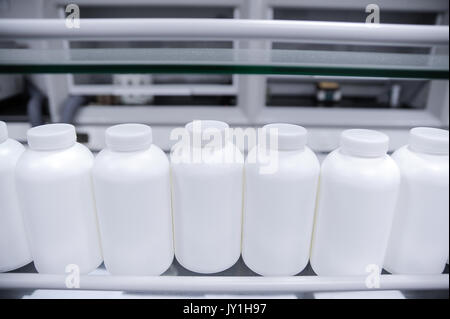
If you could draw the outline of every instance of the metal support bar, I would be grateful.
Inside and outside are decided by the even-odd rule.
[[[381,275],[379,288],[367,288],[365,277],[331,277],[309,276],[279,277],[256,277],[202,276],[161,276],[157,277],[137,276],[84,275],[80,276],[80,290],[115,290],[157,292],[169,291],[174,292],[258,292],[298,292],[379,290],[430,290],[449,289],[449,274],[442,275],[415,276],[409,275]],[[66,284],[67,275],[28,274],[22,273],[11,273],[9,274],[0,274],[0,289],[67,289]]]
[[[134,40],[141,39],[174,39],[185,40],[190,39],[213,40],[237,40],[242,39],[287,41],[302,42],[327,42],[364,43],[403,46],[409,45],[420,46],[449,45],[449,31],[448,26],[438,26],[352,23],[333,22],[297,21],[234,19],[86,19],[80,21],[80,28],[67,28],[64,19],[1,19],[0,24],[0,39],[69,39],[73,40],[118,39]]]

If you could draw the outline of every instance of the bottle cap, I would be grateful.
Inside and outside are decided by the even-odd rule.
[[[0,143],[1,143],[5,142],[8,138],[8,132],[7,127],[5,122],[1,121],[0,122]]]
[[[341,134],[340,143],[341,150],[345,153],[352,155],[364,157],[379,157],[383,156],[387,153],[389,145],[389,137],[385,134],[378,131],[365,129],[349,129],[351,130],[346,130]]]
[[[263,128],[266,138],[266,145],[268,148],[273,146],[270,141],[270,136],[276,136],[278,141],[278,145],[277,149],[282,150],[299,150],[304,148],[307,142],[307,131],[304,127],[296,125],[291,124],[279,123],[265,125]]]
[[[27,135],[28,144],[31,150],[56,150],[61,149],[68,148],[72,146],[76,143],[76,133],[75,128],[72,124],[58,123],[56,124],[48,124],[34,127],[28,130]]]
[[[414,151],[433,154],[445,155],[449,155],[449,131],[441,129],[425,127],[418,127],[410,130],[409,137],[409,147]]]
[[[137,124],[132,123],[128,124],[121,124],[110,127],[106,130],[105,135],[106,143],[107,147],[114,151],[125,152],[133,151],[137,151],[147,149],[151,146],[152,142],[152,130],[150,126],[142,124]]]
[[[226,137],[226,132],[229,128],[229,125],[225,122],[213,120],[196,120],[185,125],[185,127],[189,133],[191,138],[191,146],[194,141],[200,141],[202,147],[206,145],[217,146],[224,146]]]

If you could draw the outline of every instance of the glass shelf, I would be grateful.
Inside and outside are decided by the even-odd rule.
[[[432,55],[426,54],[334,51],[230,49],[140,49],[133,48],[123,49],[103,49],[40,50],[32,49],[0,49],[0,73],[187,73],[210,74],[258,74],[303,75],[370,77],[448,79],[449,73],[448,54]]]

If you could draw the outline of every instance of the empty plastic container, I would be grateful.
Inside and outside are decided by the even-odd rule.
[[[245,188],[242,256],[245,263],[249,268],[260,275],[269,276],[288,276],[297,274],[305,268],[309,260],[318,180],[320,171],[320,164],[315,154],[306,146],[307,132],[303,127],[289,124],[270,124],[262,127],[267,136],[274,134],[278,140],[278,145],[260,145],[250,150],[245,165]],[[272,170],[263,170],[266,165],[273,165]]]
[[[68,272],[85,274],[93,270],[101,264],[102,260],[91,174],[94,159],[92,153],[84,146],[76,142],[76,135],[74,126],[67,124],[49,124],[28,129],[27,136],[29,148],[25,151],[18,161],[16,171],[16,181],[20,205],[24,216],[27,231],[35,266],[39,273],[60,274]]]
[[[195,121],[186,125],[185,141],[180,140],[172,150],[171,156],[172,178],[172,195],[174,226],[175,252],[176,258],[181,265],[192,271],[200,273],[213,273],[222,271],[234,265],[239,258],[241,250],[241,237],[244,158],[240,151],[226,136],[228,124],[218,121]]]
[[[311,265],[315,273],[322,276],[371,275],[381,272],[385,255],[400,183],[400,174],[397,165],[387,154],[389,139],[385,134],[370,130],[355,129],[344,131],[341,136],[340,147],[328,155],[322,164],[318,201],[311,256]]]
[[[19,142],[9,138],[6,124],[0,120],[0,272],[4,272],[16,269],[31,262],[32,258],[28,245],[22,214],[20,210],[15,185],[14,174],[17,162],[25,149]]]
[[[162,150],[152,143],[152,131],[149,126],[140,124],[122,124],[111,127],[106,130],[106,142],[107,148],[101,151],[95,159],[93,172],[96,200],[105,265],[110,273],[116,275],[160,275],[172,264],[174,254],[173,241],[170,187],[170,166],[167,156]]]
[[[399,197],[384,267],[390,272],[397,274],[438,274],[443,271],[448,257],[449,243],[449,132],[440,129],[420,127],[412,129],[409,136],[409,144],[398,149],[392,156],[399,166],[402,178]]]

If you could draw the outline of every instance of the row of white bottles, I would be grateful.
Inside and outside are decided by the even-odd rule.
[[[275,135],[277,143],[260,143],[250,151],[246,161],[227,134],[229,125],[218,121],[196,121],[186,125],[187,133],[184,139],[173,148],[169,162],[165,154],[153,144],[151,128],[141,124],[121,124],[106,130],[106,148],[94,159],[88,149],[77,143],[74,126],[66,124],[50,124],[28,130],[28,148],[25,152],[20,144],[7,138],[6,126],[0,121],[0,271],[8,271],[31,261],[19,206],[24,216],[26,232],[36,268],[40,273],[64,273],[69,265],[76,265],[81,273],[88,273],[102,262],[102,249],[106,267],[110,273],[122,275],[159,275],[169,267],[174,257],[187,269],[201,273],[213,273],[225,270],[235,264],[241,253],[248,267],[259,274],[269,276],[289,276],[301,272],[310,260],[314,271],[319,275],[363,275],[383,267],[394,273],[423,274],[441,273],[448,256],[448,131],[420,128],[411,130],[409,145],[395,152],[393,161],[387,154],[389,139],[385,134],[369,130],[347,130],[342,133],[340,147],[327,157],[321,167],[315,155],[307,146],[307,132],[303,127],[287,124],[271,124],[264,127],[262,141],[271,140]],[[276,170],[264,172],[266,151],[277,162]],[[19,197],[15,197],[14,183]]]

